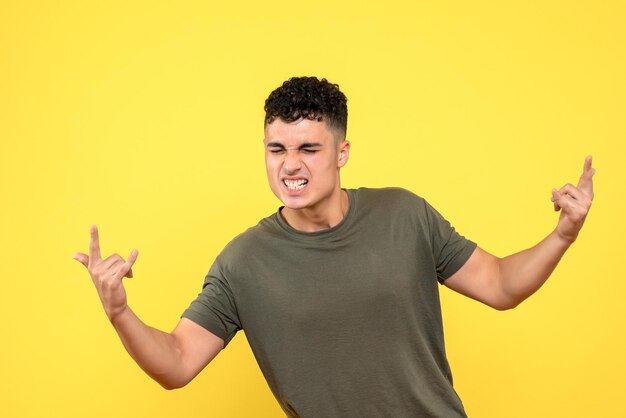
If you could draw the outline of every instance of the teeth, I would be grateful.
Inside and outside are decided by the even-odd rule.
[[[287,188],[291,190],[301,190],[308,182],[308,180],[304,179],[293,180],[285,179],[283,181]]]

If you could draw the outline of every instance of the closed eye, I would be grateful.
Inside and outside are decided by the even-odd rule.
[[[314,143],[306,143],[302,144],[298,147],[298,151],[307,154],[314,154],[321,151],[321,144],[313,142]],[[284,146],[284,145],[277,142],[272,142],[266,145],[268,151],[272,154],[279,155],[284,153],[288,150]]]

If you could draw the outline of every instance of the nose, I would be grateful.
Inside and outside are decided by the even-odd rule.
[[[301,163],[298,150],[287,150],[284,162],[284,168],[287,174],[294,174],[298,172],[301,168]]]

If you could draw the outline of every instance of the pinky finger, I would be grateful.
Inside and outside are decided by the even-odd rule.
[[[138,252],[135,248],[135,250],[133,250],[128,258],[120,269],[118,274],[120,279],[123,277],[133,278],[132,267],[136,260],[138,256]]]

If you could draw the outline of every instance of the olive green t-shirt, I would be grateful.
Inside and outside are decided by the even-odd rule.
[[[335,227],[311,233],[297,231],[288,225],[278,211],[231,241],[217,258],[207,274],[202,291],[182,315],[229,342],[238,330],[243,329],[258,363],[275,397],[289,417],[315,418],[376,417],[465,417],[463,406],[452,385],[452,377],[445,353],[438,285],[458,270],[472,254],[477,245],[458,234],[450,224],[423,199],[408,191],[397,188],[375,189],[348,189],[349,208],[343,220]]]

